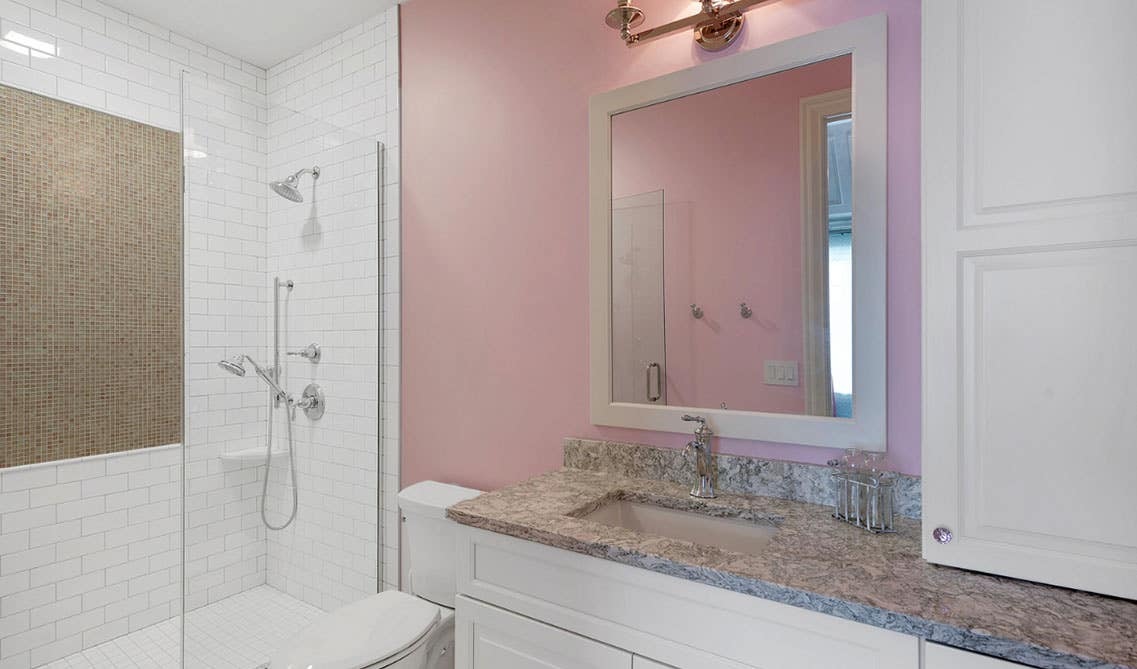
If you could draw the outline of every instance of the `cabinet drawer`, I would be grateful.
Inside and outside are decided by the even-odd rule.
[[[458,585],[460,593],[678,668],[721,669],[827,669],[918,669],[920,644],[917,638],[786,605],[478,529],[462,527],[458,538]]]
[[[563,630],[460,596],[456,606],[456,669],[632,669],[632,654]]]
[[[1019,664],[929,642],[925,646],[925,654],[924,669],[1023,669],[1026,665]]]

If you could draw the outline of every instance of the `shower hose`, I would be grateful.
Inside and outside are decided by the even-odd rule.
[[[295,415],[295,403],[291,395],[283,399],[285,413],[288,445],[289,467],[291,473],[292,507],[288,518],[282,525],[274,526],[268,519],[266,511],[268,482],[272,464],[273,454],[272,443],[275,408],[275,402],[270,398],[266,447],[265,470],[260,503],[260,513],[264,524],[268,529],[276,531],[285,529],[295,520],[298,509],[298,491],[293,430],[293,422]]]

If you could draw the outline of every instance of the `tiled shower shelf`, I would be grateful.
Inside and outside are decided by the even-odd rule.
[[[234,463],[245,464],[252,463],[263,464],[265,457],[265,448],[255,447],[224,453],[218,456],[223,463]],[[286,450],[273,450],[272,455],[274,461],[278,458],[287,458],[288,454]]]

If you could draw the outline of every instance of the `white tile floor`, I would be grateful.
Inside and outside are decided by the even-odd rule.
[[[318,609],[268,586],[261,586],[190,612],[186,621],[186,669],[253,669],[268,661],[269,654],[323,612]],[[45,665],[40,669],[178,669],[180,627],[178,618],[173,618]]]

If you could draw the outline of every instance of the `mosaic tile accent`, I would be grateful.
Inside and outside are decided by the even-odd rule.
[[[4,467],[122,451],[180,442],[182,422],[182,296],[181,141],[180,134],[0,85],[0,387],[5,389],[6,410],[0,413],[0,467]]]
[[[725,454],[714,454],[716,489],[722,492],[766,496],[821,505],[832,506],[835,500],[835,492],[831,479],[832,470],[825,466]],[[564,465],[572,468],[612,473],[624,476],[674,482],[690,485],[693,479],[694,464],[682,450],[655,447],[649,445],[571,438],[564,440]],[[894,488],[894,502],[897,515],[920,519],[922,507],[921,480],[916,476],[898,475]]]

